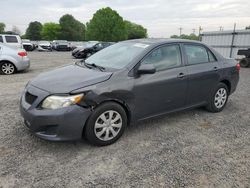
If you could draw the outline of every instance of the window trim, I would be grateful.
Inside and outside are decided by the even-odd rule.
[[[212,62],[217,62],[218,61],[216,57],[212,51],[208,48],[206,46],[208,56],[209,62],[214,63]],[[216,61],[211,61],[209,55],[209,51],[213,57],[215,60]]]
[[[163,71],[170,70],[176,68],[182,67],[185,66],[184,61],[184,59],[180,43],[164,43],[166,44],[162,44],[157,46],[152,49],[146,54],[141,59],[137,64],[136,67],[136,71],[142,63],[154,50],[158,50],[160,48],[168,46],[172,46],[174,45],[178,46],[180,54],[180,58],[181,64],[178,66],[173,67],[169,68],[167,68],[160,70],[156,71],[156,73]]]

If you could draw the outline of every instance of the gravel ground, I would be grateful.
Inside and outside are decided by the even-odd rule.
[[[237,90],[230,98],[227,106],[222,113],[215,114],[209,113],[202,109],[197,109],[171,114],[164,117],[139,123],[128,128],[122,138],[113,145],[105,147],[93,147],[84,142],[48,142],[35,137],[25,129],[18,109],[19,97],[26,83],[40,73],[59,66],[74,62],[69,53],[60,52],[46,53],[33,52],[28,55],[32,63],[31,68],[28,72],[24,72],[9,76],[0,75],[0,188],[11,187],[95,187],[250,187],[250,69],[242,69],[240,82]]]

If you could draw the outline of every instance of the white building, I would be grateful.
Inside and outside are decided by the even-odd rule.
[[[203,32],[202,35],[202,42],[212,47],[225,57],[239,59],[243,58],[243,56],[238,56],[237,53],[239,49],[246,49],[250,48],[250,30],[236,30],[234,31],[221,31],[207,32]]]

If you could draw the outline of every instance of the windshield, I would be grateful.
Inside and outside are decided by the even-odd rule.
[[[132,60],[149,46],[150,45],[140,43],[128,42],[122,42],[113,45],[104,49],[93,55],[87,59],[86,58],[86,63],[90,64],[94,64],[99,66],[117,69],[121,69],[128,65]]]

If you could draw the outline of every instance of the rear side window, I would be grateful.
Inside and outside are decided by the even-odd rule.
[[[188,63],[189,65],[196,64],[205,63],[209,62],[209,59],[208,54],[206,48],[203,47],[198,45],[191,45],[187,44],[189,45],[184,45],[185,51],[187,57]]]
[[[5,36],[6,42],[9,43],[18,43],[17,37],[15,36]]]
[[[3,43],[3,39],[1,35],[0,38],[0,42]]]
[[[211,62],[215,62],[216,61],[215,57],[209,49],[208,51],[209,61]]]
[[[167,45],[169,46],[164,46],[157,49],[153,51],[143,60],[142,64],[153,64],[158,72],[159,71],[181,66],[181,55],[179,45]]]

